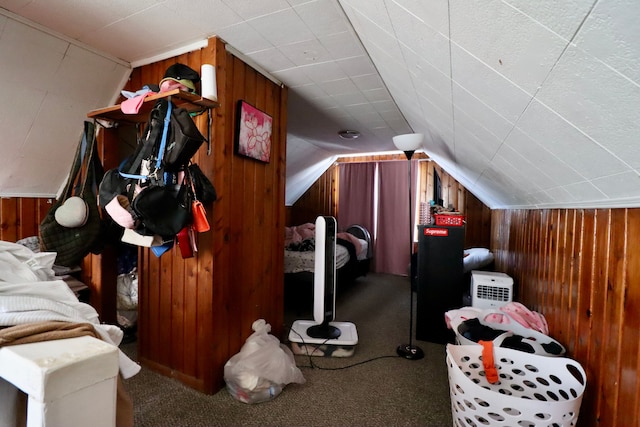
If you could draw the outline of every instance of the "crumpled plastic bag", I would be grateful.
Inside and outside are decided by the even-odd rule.
[[[278,396],[286,385],[292,383],[302,384],[306,381],[300,369],[296,366],[293,354],[289,348],[281,343],[276,337],[270,334],[271,326],[263,319],[258,319],[252,324],[253,334],[249,336],[239,352],[228,360],[224,367],[224,378],[228,390],[233,397],[242,402],[252,404],[271,400]]]

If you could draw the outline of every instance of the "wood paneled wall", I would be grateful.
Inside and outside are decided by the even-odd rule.
[[[434,167],[441,177],[444,206],[451,204],[466,216],[465,239],[465,247],[489,247],[491,235],[491,210],[468,191],[434,162],[430,161],[419,162],[421,176],[425,178],[419,189],[419,202],[429,203],[433,194],[433,173]],[[368,156],[339,158],[300,198],[293,206],[287,208],[286,223],[289,226],[299,225],[308,222],[314,222],[317,215],[331,215],[337,217],[339,185],[338,164],[352,162],[395,161],[406,161],[406,157],[402,155],[386,155],[384,156]],[[428,159],[423,153],[416,153],[413,159]]]
[[[467,214],[466,203],[466,193],[465,188],[443,169],[433,161],[419,163],[421,177],[424,177],[420,187],[420,195],[419,202],[429,203],[433,199],[434,189],[434,170],[438,173],[441,183],[441,188],[443,203],[443,207],[447,208],[451,206],[456,210],[464,214]]]
[[[521,303],[543,314],[548,322],[551,335],[567,348],[568,356],[578,361],[587,372],[587,385],[579,417],[579,426],[639,426],[640,418],[640,253],[635,239],[640,235],[640,209],[556,209],[552,210],[497,210],[492,213],[492,227],[491,246],[496,256],[496,269],[512,276],[518,287]]]
[[[38,235],[39,225],[42,220],[53,203],[53,199],[41,198],[0,198],[0,240],[12,242],[25,238]]]
[[[158,258],[148,250],[141,250],[139,260],[139,359],[147,366],[203,392],[214,392],[223,387],[223,366],[230,357],[238,352],[252,331],[251,326],[256,319],[264,318],[272,327],[272,333],[279,337],[283,328],[283,251],[273,250],[284,246],[284,209],[286,113],[286,89],[277,85],[226,51],[222,40],[211,39],[207,48],[136,69],[125,89],[135,91],[145,84],[160,82],[167,67],[176,62],[181,62],[198,71],[203,63],[214,64],[216,68],[219,107],[212,110],[211,153],[207,154],[206,143],[194,158],[216,187],[219,200],[206,207],[212,230],[198,235],[198,253],[194,258],[182,259],[179,250],[175,248]],[[244,100],[273,117],[271,162],[264,163],[234,154],[234,138],[236,130],[236,105],[239,100]],[[203,135],[207,135],[207,113],[195,118]]]
[[[338,167],[335,162],[296,202],[293,206],[287,208],[286,226],[291,226],[300,225],[306,223],[315,223],[316,218],[321,215],[337,217],[338,171]]]
[[[470,192],[465,189],[463,193],[465,210],[464,208],[465,218],[465,248],[483,247],[490,248],[491,236],[492,212],[489,208]]]

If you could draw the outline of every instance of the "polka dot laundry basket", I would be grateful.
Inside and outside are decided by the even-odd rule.
[[[586,383],[585,371],[576,361],[563,357],[548,357],[500,347],[493,347],[494,365],[498,375],[497,381],[492,384],[488,381],[482,359],[483,347],[479,345],[457,345],[447,344],[446,355],[448,371],[453,422],[455,427],[508,426],[576,426],[580,407]]]

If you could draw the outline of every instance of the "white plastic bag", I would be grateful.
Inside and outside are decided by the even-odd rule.
[[[276,337],[270,334],[271,326],[262,319],[258,319],[252,324],[253,334],[249,336],[239,352],[228,360],[224,367],[224,378],[229,392],[237,399],[245,403],[258,403],[270,400],[279,395],[286,384],[295,383],[303,384],[305,380],[300,369],[296,366],[293,354],[289,348],[281,343]]]

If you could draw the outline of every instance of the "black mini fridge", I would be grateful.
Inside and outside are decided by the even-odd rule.
[[[447,328],[444,317],[444,312],[462,307],[463,293],[463,280],[464,226],[453,226],[419,225],[418,253],[416,319],[416,339],[426,341],[444,344],[454,342],[455,336],[454,332]]]

